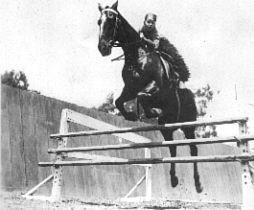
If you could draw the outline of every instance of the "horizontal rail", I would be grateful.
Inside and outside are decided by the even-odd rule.
[[[245,122],[249,119],[246,117],[242,118],[235,118],[215,120],[199,121],[188,122],[180,123],[169,124],[159,125],[153,125],[140,127],[122,128],[115,129],[109,130],[103,130],[89,131],[71,132],[64,134],[51,134],[50,137],[51,138],[57,139],[67,137],[92,136],[91,135],[113,134],[116,133],[137,132],[146,131],[163,130],[168,129],[173,129],[185,127],[201,126],[206,125],[212,125],[229,124],[241,122]]]
[[[118,129],[119,127],[113,125],[97,119],[91,117],[83,114],[81,114],[72,110],[66,110],[67,114],[67,122],[69,122],[77,124],[91,128],[93,130],[107,130]],[[145,137],[134,133],[120,133],[116,134],[113,134],[113,135],[118,137],[119,138],[127,140],[134,143],[142,143],[151,142],[151,139]]]
[[[159,158],[155,158],[133,159],[128,159],[124,161],[84,161],[86,160],[78,161],[67,161],[45,162],[39,162],[38,165],[42,167],[55,166],[76,166],[97,165],[120,165],[141,164],[151,164],[172,163],[186,163],[207,162],[224,162],[245,161],[253,161],[254,159],[254,155],[218,155],[216,156],[201,156],[181,157],[177,157]]]
[[[102,155],[92,154],[90,154],[82,152],[71,152],[69,153],[65,152],[64,157],[67,158],[74,158],[82,160],[87,160],[91,161],[91,160],[95,161],[99,161],[101,160],[105,161],[105,160],[109,161],[122,160],[128,160],[125,158],[115,157]],[[147,165],[141,164],[136,164],[134,165],[145,167],[147,167]]]
[[[206,144],[223,143],[230,142],[249,141],[254,140],[254,135],[246,135],[242,136],[235,136],[222,138],[220,137],[209,138],[191,139],[182,140],[166,141],[160,142],[140,143],[125,144],[111,145],[94,146],[86,147],[77,147],[69,148],[49,149],[48,152],[51,153],[72,152],[86,152],[93,151],[114,150],[132,149],[145,148],[166,147],[167,147],[171,145],[181,146],[193,144],[197,145],[198,144]]]

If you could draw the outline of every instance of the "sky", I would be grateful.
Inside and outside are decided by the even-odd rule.
[[[114,92],[116,98],[120,94],[123,86],[121,71],[124,61],[111,62],[112,58],[116,57],[122,53],[121,49],[113,49],[112,55],[103,58],[97,49],[98,35],[97,21],[100,15],[97,6],[99,2],[103,5],[112,5],[116,1],[72,0],[1,0],[0,11],[0,73],[12,70],[23,71],[26,75],[30,84],[29,89],[36,90],[47,96],[88,107],[99,106],[110,92]],[[194,90],[209,83],[215,91],[220,91],[217,105],[213,106],[217,113],[230,115],[230,111],[219,111],[234,100],[237,92],[237,99],[242,103],[247,104],[253,111],[254,97],[254,58],[254,0],[248,0],[123,0],[119,0],[118,10],[137,31],[141,26],[146,12],[152,12],[158,15],[157,27],[160,33],[168,38],[175,46],[183,57],[191,72],[191,77],[186,86]]]

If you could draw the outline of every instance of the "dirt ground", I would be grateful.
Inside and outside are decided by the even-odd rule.
[[[35,210],[69,210],[102,209],[110,210],[117,209],[167,209],[190,210],[236,210],[240,210],[241,206],[236,204],[232,204],[226,203],[222,204],[218,203],[211,203],[189,202],[176,201],[162,200],[164,201],[157,200],[146,202],[135,202],[135,203],[105,200],[95,201],[83,201],[75,199],[64,200],[60,202],[52,203],[46,202],[48,201],[28,200],[24,199],[21,192],[0,192],[0,202],[1,200],[0,209],[3,210],[30,210],[28,209]]]

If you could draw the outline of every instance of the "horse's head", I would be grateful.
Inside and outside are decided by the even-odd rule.
[[[98,8],[101,14],[99,21],[98,19],[99,31],[99,39],[98,48],[103,57],[111,54],[111,51],[115,41],[116,41],[117,31],[119,19],[118,14],[119,16],[118,10],[117,12],[118,1],[115,2],[110,8],[109,6],[103,7],[99,4]]]

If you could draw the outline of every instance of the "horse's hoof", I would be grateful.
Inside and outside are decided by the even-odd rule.
[[[203,191],[203,187],[201,185],[199,178],[199,176],[196,176],[194,177],[195,181],[195,185],[197,193],[201,193]]]
[[[172,187],[176,187],[178,184],[178,180],[177,176],[171,176],[171,185]]]
[[[197,193],[202,193],[203,189],[203,187],[202,186],[198,186],[198,188],[196,185],[196,189]]]
[[[200,181],[199,183],[195,183],[195,185],[197,193],[202,193],[203,189],[203,186],[202,188]]]
[[[137,115],[133,112],[128,112],[125,117],[126,120],[133,121],[137,121],[138,119]]]
[[[161,117],[162,115],[162,110],[157,108],[152,108],[150,111],[150,113],[147,113],[146,116],[148,118],[152,118]]]

